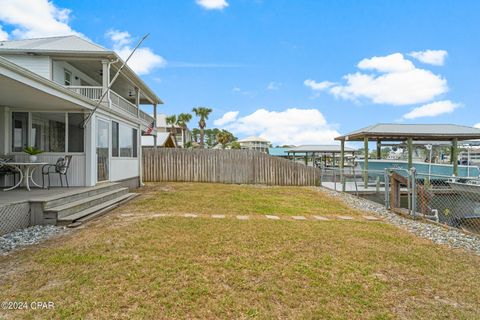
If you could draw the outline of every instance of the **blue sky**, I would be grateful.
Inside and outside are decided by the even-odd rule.
[[[263,136],[277,144],[328,143],[337,133],[344,133],[378,122],[425,123],[451,123],[474,125],[480,122],[478,73],[480,69],[480,18],[480,1],[337,1],[227,0],[132,1],[56,1],[37,0],[30,6],[40,6],[29,16],[51,22],[51,29],[31,22],[13,9],[30,1],[0,0],[3,9],[7,5],[13,12],[0,13],[0,34],[12,39],[37,35],[53,35],[76,32],[104,46],[127,51],[138,38],[149,31],[150,36],[144,44],[151,54],[145,56],[143,78],[166,103],[159,109],[166,114],[189,112],[195,106],[207,106],[213,109],[208,125],[225,127],[240,137],[253,134]],[[112,42],[112,31],[125,35]],[[43,16],[36,17],[42,10],[46,11]]]

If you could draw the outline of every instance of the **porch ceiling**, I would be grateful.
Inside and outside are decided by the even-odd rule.
[[[0,106],[5,106],[15,108],[35,109],[44,110],[54,110],[58,109],[76,111],[87,110],[76,104],[32,87],[0,74]]]

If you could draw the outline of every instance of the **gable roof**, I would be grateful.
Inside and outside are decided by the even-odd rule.
[[[75,35],[71,35],[69,36],[64,36],[41,38],[18,40],[4,41],[0,41],[0,50],[23,51],[29,51],[36,52],[34,51],[49,52],[84,52],[107,53],[112,53],[112,51]]]
[[[463,125],[449,124],[397,124],[379,123],[354,131],[342,136],[336,137],[335,140],[343,140],[358,141],[362,140],[366,137],[372,139],[396,141],[403,140],[410,138],[414,140],[438,140],[442,141],[456,139],[480,139],[480,129]]]

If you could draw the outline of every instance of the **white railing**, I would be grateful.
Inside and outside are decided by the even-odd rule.
[[[133,115],[137,116],[137,107],[133,104],[113,91],[111,89],[110,94],[110,99],[112,103],[112,106],[119,108]]]
[[[79,94],[93,100],[99,100],[102,94],[102,87],[98,86],[66,86],[66,88]]]
[[[112,106],[123,110],[132,115],[137,116],[141,119],[149,123],[153,122],[154,118],[149,115],[141,110],[138,110],[136,106],[112,90],[110,90],[110,99]],[[66,86],[66,88],[90,99],[97,101],[101,98],[102,92],[102,87],[94,86]],[[105,103],[108,99],[105,97],[103,100]]]

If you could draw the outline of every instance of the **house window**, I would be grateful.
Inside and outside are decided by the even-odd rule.
[[[119,123],[114,121],[112,121],[112,157],[118,157],[119,155]]]
[[[38,113],[34,112],[32,115],[31,140],[30,144],[35,147],[46,152],[66,152],[65,143],[66,128],[65,121],[65,113]]]
[[[84,113],[70,113],[34,112],[30,113],[26,112],[12,112],[12,152],[22,152],[27,145],[33,146],[45,152],[64,152],[68,150],[68,152],[84,152],[84,130],[81,125],[84,118]],[[29,122],[29,115],[31,119],[31,127],[28,126]],[[65,140],[68,134],[68,141]]]
[[[84,113],[68,113],[68,152],[84,152],[84,129],[82,125],[84,118]]]
[[[65,69],[64,70],[64,85],[69,86],[71,85],[72,79],[72,73],[69,71]]]
[[[137,129],[132,129],[133,147],[133,157],[137,157],[138,139],[138,133]]]
[[[27,142],[28,130],[28,112],[12,112],[12,152],[21,152],[27,146],[28,140]]]
[[[112,157],[137,157],[137,153],[138,141],[137,143],[138,135],[138,131],[128,126],[112,121]]]

